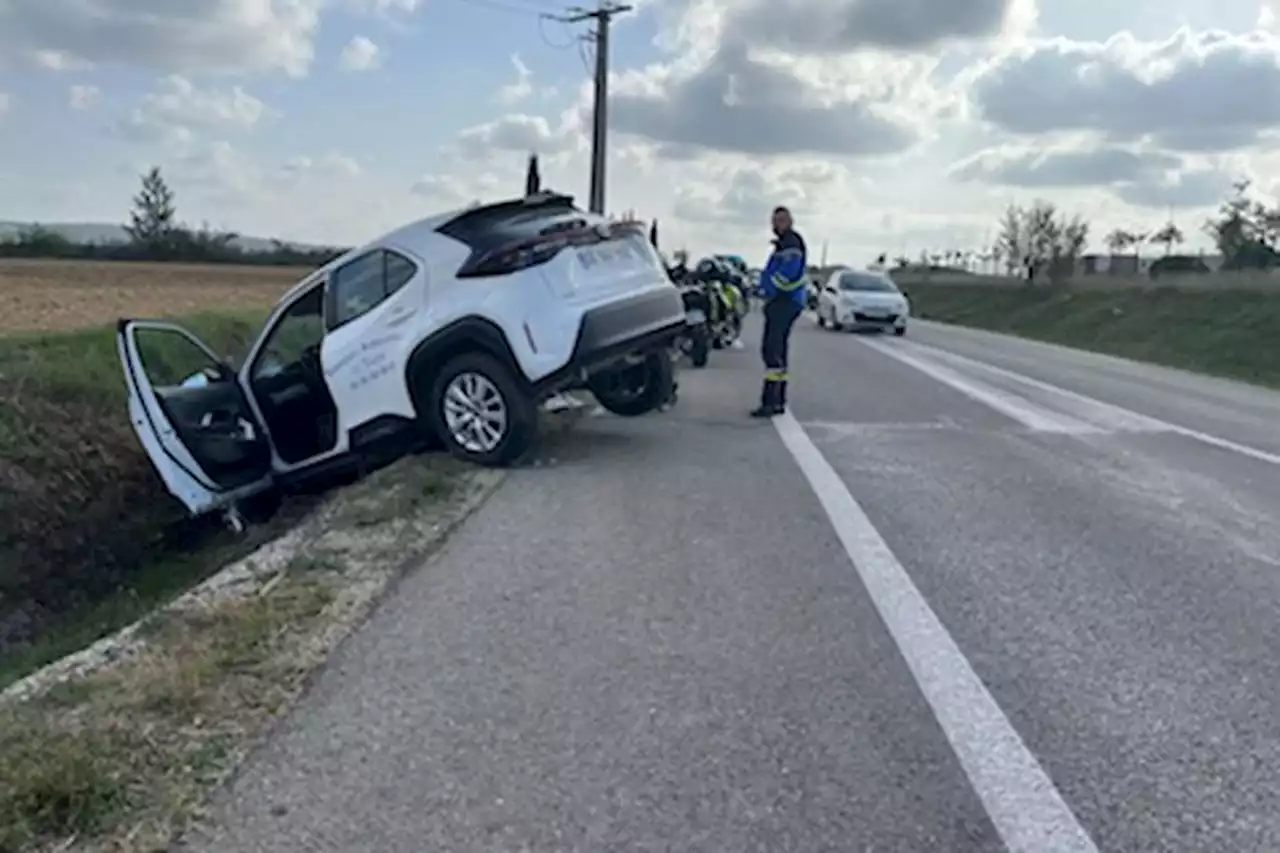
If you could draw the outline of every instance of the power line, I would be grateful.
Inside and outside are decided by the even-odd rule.
[[[589,55],[590,51],[587,46],[594,43],[593,35],[587,35],[576,38],[577,53],[582,62],[585,71],[589,74],[593,74],[592,66],[594,62],[594,58]]]
[[[568,10],[568,14],[555,18],[567,24],[577,23],[589,20],[595,20],[595,86],[593,110],[592,155],[590,187],[590,211],[600,214],[605,213],[608,78],[609,58],[609,34],[611,21],[616,15],[633,10],[632,6],[607,0],[600,0],[600,4],[594,11],[573,6]]]
[[[561,24],[564,29],[568,29],[565,23],[554,15],[545,12],[538,15],[538,26],[539,34],[545,44],[554,49],[559,50],[564,50],[574,47],[578,42],[578,37],[570,35],[564,44],[555,44],[547,36],[544,25],[547,20],[552,20]]]

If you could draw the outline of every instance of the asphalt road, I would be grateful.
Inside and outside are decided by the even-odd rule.
[[[747,420],[761,371],[755,350],[715,354],[708,370],[684,372],[676,411],[633,421],[595,417],[549,453],[549,465],[517,471],[434,561],[411,574],[321,676],[307,699],[214,806],[212,830],[188,842],[199,851],[725,851],[978,852],[1280,851],[1280,395],[1225,382],[974,332],[917,324],[904,339],[823,332],[803,317],[793,339],[792,416],[764,424]]]

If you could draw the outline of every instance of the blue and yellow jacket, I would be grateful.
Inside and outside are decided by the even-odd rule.
[[[761,287],[766,301],[789,297],[801,307],[805,305],[806,289],[806,246],[800,235],[793,230],[785,232],[774,241],[775,247],[768,260],[760,278]]]

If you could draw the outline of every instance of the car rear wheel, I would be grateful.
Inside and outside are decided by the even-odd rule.
[[[893,331],[894,335],[900,337],[905,335],[906,331],[906,325],[902,325],[900,326],[895,326]]]
[[[467,353],[450,360],[436,377],[431,394],[431,414],[435,432],[453,455],[478,464],[493,467],[508,465],[520,458],[536,440],[538,419],[535,401],[523,388],[511,371],[495,358],[482,353]]]
[[[607,371],[591,376],[588,380],[588,387],[602,407],[613,414],[625,417],[634,417],[646,414],[662,406],[671,395],[674,384],[674,368],[671,360],[663,350],[648,355],[638,364]]]

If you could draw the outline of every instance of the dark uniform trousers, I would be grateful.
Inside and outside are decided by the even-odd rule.
[[[802,312],[802,308],[790,294],[778,294],[766,304],[763,311],[765,322],[761,350],[765,368],[765,379],[763,384],[761,404],[763,408],[783,409],[787,405],[788,359],[790,335],[795,322]]]

